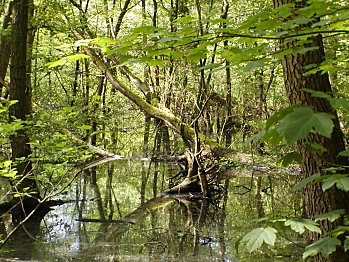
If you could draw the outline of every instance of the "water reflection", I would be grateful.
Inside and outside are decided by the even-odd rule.
[[[27,226],[13,241],[9,242],[6,247],[15,250],[7,253],[0,253],[0,257],[7,257],[45,261],[219,261],[299,261],[301,250],[284,239],[274,248],[264,247],[264,252],[248,253],[239,242],[244,234],[261,223],[258,219],[266,216],[274,218],[301,213],[301,200],[292,190],[288,182],[292,177],[255,175],[251,178],[227,178],[221,182],[222,193],[213,201],[203,199],[195,200],[189,195],[179,197],[159,196],[166,186],[170,177],[176,172],[177,167],[170,165],[152,165],[136,162],[115,162],[84,173],[66,196],[66,200],[76,200],[61,206],[57,207],[36,224]],[[123,220],[120,223],[96,223],[76,221],[83,218]],[[296,235],[289,235],[293,239],[297,239]],[[9,226],[4,221],[3,226]]]

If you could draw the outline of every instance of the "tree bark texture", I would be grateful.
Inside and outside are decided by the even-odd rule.
[[[317,134],[313,134],[298,143],[298,147],[303,159],[301,166],[302,173],[304,177],[308,177],[316,173],[324,174],[324,168],[344,165],[348,165],[347,159],[338,157],[338,153],[345,150],[344,138],[340,128],[339,121],[336,111],[332,108],[328,100],[312,96],[301,89],[306,88],[331,94],[332,90],[328,74],[320,72],[306,76],[304,74],[308,65],[320,65],[325,59],[324,47],[321,35],[316,35],[308,38],[303,47],[316,47],[316,49],[303,54],[295,53],[284,56],[281,62],[283,68],[285,85],[290,104],[298,104],[310,106],[317,112],[325,112],[333,115],[334,130],[330,138],[326,138]],[[305,201],[307,216],[313,219],[315,215],[337,209],[344,209],[349,210],[349,194],[334,187],[324,192],[320,183],[307,186],[305,190]],[[339,248],[327,259],[319,256],[315,258],[315,261],[349,261],[349,255]],[[306,146],[306,142],[316,143],[324,147],[327,151],[320,156],[317,152],[308,150]],[[285,4],[292,3],[296,4],[296,9],[306,5],[305,1],[296,3],[295,0],[273,0],[275,8]],[[337,220],[333,223],[325,221],[320,224],[323,233],[328,232],[338,226],[341,222]],[[282,43],[282,49],[295,49],[300,44],[296,40]],[[310,234],[311,241],[317,240],[319,236],[316,234]]]
[[[27,37],[29,1],[27,0],[17,0],[13,2],[13,18],[12,31],[10,76],[11,80],[10,89],[10,100],[17,100],[18,102],[10,107],[9,114],[9,121],[12,122],[16,119],[22,120],[26,120],[27,116],[31,114],[31,93],[30,86],[27,82],[29,72],[27,72]],[[19,158],[24,158],[25,160],[19,162],[16,167],[19,174],[26,177],[22,182],[19,187],[21,189],[29,187],[36,190],[35,181],[30,179],[32,170],[32,163],[28,158],[32,153],[29,143],[30,141],[25,126],[10,137],[12,150],[12,160],[14,161]]]

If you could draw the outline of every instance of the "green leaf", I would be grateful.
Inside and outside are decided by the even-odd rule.
[[[291,229],[300,234],[303,234],[306,228],[307,230],[314,232],[321,233],[321,231],[317,223],[309,219],[289,219],[283,224],[286,226],[290,226],[291,228]]]
[[[266,129],[268,129],[272,126],[275,125],[282,119],[290,113],[296,108],[298,108],[301,106],[297,105],[293,105],[288,107],[287,107],[278,111],[272,115],[272,116],[267,119],[266,125]]]
[[[108,45],[112,45],[116,43],[116,40],[112,39],[113,38],[102,37],[98,37],[93,39],[90,41],[92,44],[95,44],[101,47],[104,47]]]
[[[326,113],[316,113],[312,116],[314,117],[314,121],[313,126],[314,124],[314,129],[315,133],[317,133],[328,138],[332,137],[331,136],[334,125],[332,119],[334,119],[334,116],[330,114]]]
[[[68,56],[65,58],[67,61],[74,62],[81,59],[85,59],[90,58],[90,56],[85,54],[76,54],[74,55]]]
[[[346,234],[348,231],[349,233],[349,226],[338,226],[338,227],[330,232],[330,235],[333,237],[338,237],[339,235]]]
[[[330,101],[332,107],[336,109],[338,109],[342,108],[348,111],[349,111],[349,100],[344,98],[332,98],[328,101]]]
[[[326,137],[330,137],[334,126],[332,119],[334,119],[332,115],[325,113],[314,113],[313,109],[309,107],[297,107],[290,113],[283,118],[276,126],[277,131],[284,137],[289,144],[291,144],[301,139],[304,139],[310,132],[314,132]]]
[[[179,18],[174,21],[177,23],[186,23],[194,21],[196,21],[196,18],[192,16],[188,16],[190,15]]]
[[[328,221],[333,222],[337,219],[341,217],[341,215],[345,214],[346,210],[344,209],[338,209],[325,213],[316,215],[315,218],[315,222],[322,220],[330,220]]]
[[[88,46],[91,42],[92,41],[94,40],[90,39],[82,39],[84,40],[79,40],[75,42],[75,45],[76,47],[81,46]]]
[[[280,135],[276,130],[275,128],[270,128],[263,137],[264,142],[265,141],[267,141],[272,144],[270,145],[277,146],[283,139]]]
[[[292,152],[287,154],[277,161],[277,163],[281,163],[282,165],[282,166],[286,167],[293,163],[293,162],[300,163],[303,161],[303,156],[296,152]]]
[[[79,129],[84,130],[88,130],[92,129],[92,126],[90,125],[82,125],[84,126],[80,126]]]
[[[322,256],[326,258],[332,253],[336,250],[336,246],[341,245],[341,241],[335,238],[332,238],[328,236],[328,237],[323,238],[310,245],[306,247],[304,252],[303,255],[303,259],[304,259],[310,256],[314,256],[318,254],[319,252]]]
[[[61,59],[59,60],[47,63],[46,66],[48,66],[48,68],[53,68],[59,66],[64,65],[68,62],[67,61],[66,59]]]
[[[197,62],[201,59],[205,58],[206,57],[207,51],[206,49],[199,48],[191,50],[187,53],[187,57],[188,61]]]
[[[256,228],[252,230],[248,233],[242,238],[242,241],[247,242],[247,249],[251,252],[261,247],[261,245],[265,242],[266,244],[273,245],[275,244],[277,230],[273,228],[269,227],[265,228],[261,227],[260,228]]]
[[[251,61],[253,62],[249,62],[245,67],[243,70],[245,72],[251,71],[253,69],[258,67],[262,67],[266,65],[265,63],[257,61]]]
[[[344,151],[343,151],[338,154],[338,156],[349,157],[349,149]]]
[[[319,144],[317,143],[313,143],[307,142],[305,143],[307,150],[316,152],[318,154],[321,156],[323,153],[327,151],[328,150]]]
[[[58,66],[65,65],[68,61],[73,62],[78,60],[83,59],[89,58],[89,56],[85,54],[76,54],[74,55],[68,56],[56,61],[47,63],[46,66],[48,66],[48,68],[53,68]]]
[[[253,135],[247,139],[246,144],[252,144],[250,143],[254,144],[258,142],[262,139],[263,136],[265,136],[266,132],[267,131],[263,130],[259,132],[258,133]]]
[[[307,48],[302,48],[299,50],[297,50],[297,53],[302,54],[304,54],[310,51],[316,50],[319,48],[317,47],[305,47]]]
[[[331,95],[328,94],[324,92],[311,89],[305,88],[301,89],[301,90],[311,94],[313,97],[317,97],[322,98],[330,99],[332,98]]]
[[[288,3],[290,4],[285,4],[281,5],[273,10],[273,12],[277,13],[280,16],[284,18],[286,18],[291,15],[293,14],[293,9],[295,5],[294,3]]]
[[[349,179],[348,174],[335,174],[337,175],[332,175],[329,177],[323,180],[323,184],[322,187],[323,191],[325,191],[335,185],[336,185],[337,188],[347,192],[349,191]]]
[[[344,217],[343,225],[344,224],[345,225],[349,225],[349,216],[347,213]]]
[[[315,180],[321,177],[320,173],[315,173],[317,174],[314,174],[302,180],[295,185],[293,187],[294,190],[299,190],[306,186],[307,185],[311,183]]]
[[[345,251],[349,250],[349,236],[346,236],[346,238],[344,242],[344,249]]]
[[[161,38],[159,41],[159,43],[165,43],[170,42],[179,41],[182,39],[178,37],[163,37],[165,38]]]

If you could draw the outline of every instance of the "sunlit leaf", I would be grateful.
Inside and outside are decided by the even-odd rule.
[[[92,39],[82,39],[84,40],[79,40],[75,42],[75,46],[87,46],[91,43]]]
[[[338,227],[331,231],[330,234],[333,237],[337,237],[343,234],[347,234],[348,231],[349,233],[349,226],[338,226]]]
[[[68,56],[65,58],[67,61],[74,62],[81,59],[85,59],[90,58],[90,56],[85,54],[76,54],[74,55]]]
[[[84,130],[88,130],[92,129],[92,126],[90,125],[82,125],[84,126],[80,126],[79,129]]]
[[[321,231],[317,223],[312,220],[308,219],[288,219],[285,223],[284,222],[285,226],[290,226],[291,228],[291,229],[300,234],[303,234],[306,228],[307,230],[314,232],[321,233]]]
[[[251,252],[261,247],[262,244],[265,243],[270,245],[274,245],[276,238],[276,236],[277,230],[273,228],[269,227],[265,228],[261,227],[260,228],[256,228],[252,230],[243,237],[242,241],[247,242],[247,249]]]
[[[92,45],[93,44],[95,44],[101,47],[104,47],[108,45],[115,44],[116,41],[114,39],[105,37],[98,37],[91,40]]]
[[[328,221],[333,222],[337,219],[341,217],[341,215],[345,214],[346,210],[344,209],[338,209],[325,213],[316,215],[315,218],[315,222],[322,220],[330,220]]]
[[[196,20],[196,18],[192,16],[188,16],[190,15],[186,16],[176,19],[175,22],[180,23],[186,23],[191,22]]]
[[[328,237],[323,238],[310,245],[306,247],[304,252],[303,255],[303,259],[304,259],[310,256],[314,256],[318,254],[320,252],[322,256],[326,258],[332,253],[335,251],[337,246],[341,245],[341,241],[335,238],[332,238],[328,236]]]
[[[48,66],[48,68],[53,68],[59,66],[64,65],[68,62],[67,61],[66,59],[62,59],[52,62],[47,63],[46,66]]]

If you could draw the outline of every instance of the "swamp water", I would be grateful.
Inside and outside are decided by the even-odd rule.
[[[228,189],[227,194],[220,194],[213,200],[193,200],[190,195],[182,198],[174,198],[167,196],[161,196],[161,192],[168,188],[168,178],[178,173],[178,166],[130,161],[120,161],[99,166],[96,170],[96,182],[91,171],[83,174],[60,199],[72,201],[56,207],[41,220],[27,225],[25,229],[15,233],[0,252],[0,261],[13,261],[8,259],[19,261],[197,261],[230,261],[260,262],[269,261],[300,261],[304,239],[279,223],[267,222],[265,218],[274,219],[299,216],[302,212],[301,197],[292,190],[291,181],[295,181],[296,176],[254,172],[253,177],[229,178],[221,181],[221,189]],[[263,245],[261,249],[250,253],[240,239],[253,228],[274,226],[279,231],[275,247]],[[11,230],[11,217],[2,217],[2,233]],[[76,221],[82,219],[125,220],[113,223],[99,222],[86,222]]]

